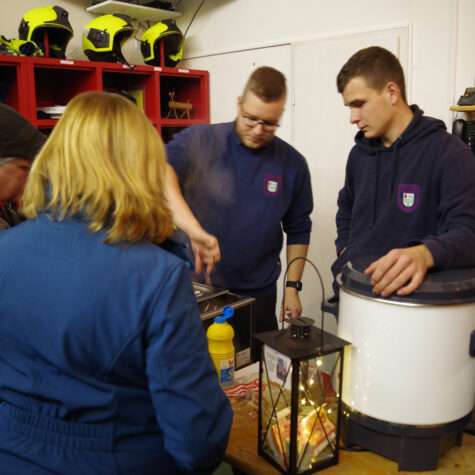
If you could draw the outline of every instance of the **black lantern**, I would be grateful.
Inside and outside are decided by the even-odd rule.
[[[338,463],[339,449],[339,425],[341,410],[341,402],[340,398],[343,368],[343,348],[349,343],[312,325],[313,319],[301,317],[289,320],[290,327],[284,329],[260,333],[253,336],[260,345],[259,391],[258,453],[284,474],[302,474],[311,473]]]

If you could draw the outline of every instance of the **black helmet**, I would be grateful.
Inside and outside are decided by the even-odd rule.
[[[168,67],[173,67],[182,59],[182,46],[184,37],[181,31],[177,26],[174,20],[170,19],[157,23],[145,31],[141,39],[141,51],[145,64],[161,66],[160,45],[160,41],[164,41],[164,65]]]
[[[73,30],[68,19],[68,12],[61,7],[57,6],[47,6],[33,9],[26,13],[22,19],[19,28],[19,36],[21,40],[32,41],[45,50],[45,45],[44,36],[46,30],[48,32],[49,56],[52,57],[64,59],[66,48],[73,35]]]
[[[82,42],[83,50],[89,60],[94,61],[117,62],[128,64],[122,53],[122,45],[133,35],[135,30],[128,15],[120,14],[107,14],[96,18],[87,24],[84,28]]]

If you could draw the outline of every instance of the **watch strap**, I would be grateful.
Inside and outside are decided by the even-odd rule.
[[[300,281],[287,281],[286,283],[286,287],[289,287],[297,289],[297,291],[303,290],[302,289],[302,282]]]

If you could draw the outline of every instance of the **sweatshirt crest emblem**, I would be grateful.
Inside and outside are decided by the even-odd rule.
[[[414,185],[400,184],[398,190],[398,204],[400,209],[405,212],[410,212],[414,211],[417,207],[419,199],[420,193],[420,185]]]
[[[280,176],[278,176],[270,174],[266,174],[265,177],[265,184],[264,189],[266,194],[270,196],[275,196],[279,194],[281,189],[281,184],[282,180]]]

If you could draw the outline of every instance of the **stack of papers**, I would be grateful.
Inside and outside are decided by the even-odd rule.
[[[59,119],[64,112],[66,106],[56,105],[52,106],[42,107],[37,107],[37,112],[39,111],[43,112],[49,116],[49,118],[54,119]]]

